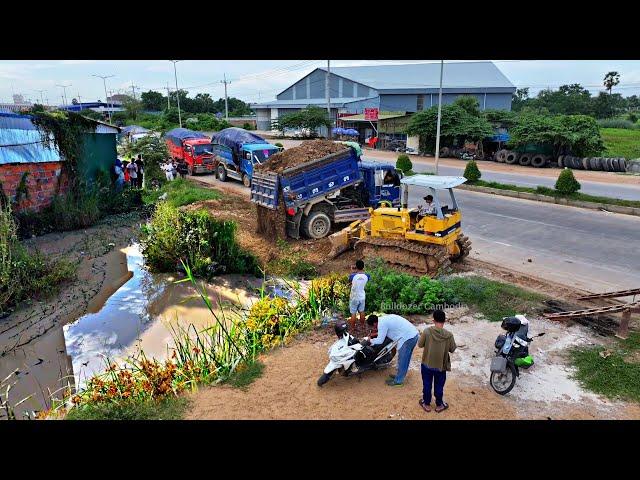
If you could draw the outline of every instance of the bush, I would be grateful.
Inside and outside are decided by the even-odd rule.
[[[242,128],[246,130],[253,130],[253,128],[252,124],[251,124],[247,122],[244,123]]]
[[[278,142],[277,141],[274,145],[284,150],[284,145],[283,147],[282,143]]]
[[[637,114],[632,112],[628,114],[628,120],[634,124],[638,122],[638,118],[639,118]]]
[[[481,177],[481,173],[477,165],[476,161],[472,160],[467,163],[463,176],[471,183],[478,181]]]
[[[235,222],[215,220],[204,209],[186,213],[163,201],[157,207],[149,223],[143,227],[141,242],[143,255],[152,270],[163,272],[174,272],[183,261],[189,265],[196,276],[210,278],[219,273],[258,273],[259,269],[257,260],[252,254],[242,251],[235,239],[236,227]]]
[[[17,235],[17,227],[11,213],[10,206],[0,208],[0,314],[10,309],[22,301],[29,298],[44,298],[58,291],[61,283],[74,277],[76,270],[76,266],[64,260],[49,261],[38,251],[30,252],[19,243]]]
[[[601,119],[597,121],[599,127],[604,128],[634,129],[640,129],[640,125],[635,124],[638,118],[633,114],[630,114],[629,115],[629,120],[621,119]],[[632,120],[632,115],[634,116],[636,120]]]
[[[404,173],[411,171],[413,166],[411,161],[408,155],[404,154],[402,154],[397,157],[396,166],[399,169]]]
[[[571,169],[565,167],[561,172],[555,185],[555,188],[559,193],[567,195],[575,193],[579,191],[581,187],[580,183],[575,179],[573,172]]]
[[[380,262],[374,262],[374,268],[367,271],[371,277],[365,288],[367,299],[367,310],[389,313],[422,313],[433,309],[436,305],[443,304],[451,295],[439,281],[425,276],[417,279],[411,275],[393,270]]]

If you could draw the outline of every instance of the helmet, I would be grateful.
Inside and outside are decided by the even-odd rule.
[[[341,338],[346,334],[348,330],[348,326],[346,322],[342,321],[340,321],[335,324],[335,332],[338,337]]]

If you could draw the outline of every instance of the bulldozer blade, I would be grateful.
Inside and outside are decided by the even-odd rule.
[[[328,256],[332,259],[338,256],[352,247],[352,243],[349,237],[349,232],[345,229],[331,235],[328,237],[330,241],[332,248]]]

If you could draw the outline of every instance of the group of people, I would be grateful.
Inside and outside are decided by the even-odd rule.
[[[433,315],[433,325],[426,328],[420,333],[414,325],[402,316],[394,314],[377,315],[371,314],[366,319],[366,323],[372,330],[370,342],[372,346],[383,344],[386,338],[397,342],[397,371],[395,375],[390,375],[385,383],[390,386],[402,386],[408,371],[411,358],[416,345],[423,350],[421,368],[423,391],[419,404],[425,412],[431,412],[432,390],[435,397],[435,411],[440,412],[450,407],[444,400],[444,387],[446,380],[446,372],[451,370],[450,354],[456,350],[456,344],[452,333],[444,328],[447,314],[442,310],[434,310]],[[358,260],[349,278],[351,285],[349,308],[351,316],[349,322],[350,330],[354,332],[357,319],[364,330],[366,296],[365,287],[371,276],[364,271],[365,266],[363,260]]]
[[[121,191],[125,185],[129,186],[132,188],[142,188],[143,184],[144,167],[144,163],[140,154],[138,154],[137,158],[131,161],[116,159],[114,167],[114,173],[116,177],[115,183],[117,191]]]

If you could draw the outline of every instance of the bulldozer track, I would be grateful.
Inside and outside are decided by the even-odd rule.
[[[471,242],[468,237],[464,235],[460,235],[460,237],[456,241],[461,251],[461,253],[456,257],[451,259],[452,262],[459,262],[469,255],[471,250]]]
[[[446,247],[438,245],[422,245],[401,240],[368,237],[358,241],[355,246],[356,251],[361,252],[363,256],[379,256],[396,268],[411,274],[420,274],[432,277],[446,273],[450,270],[450,261]]]

